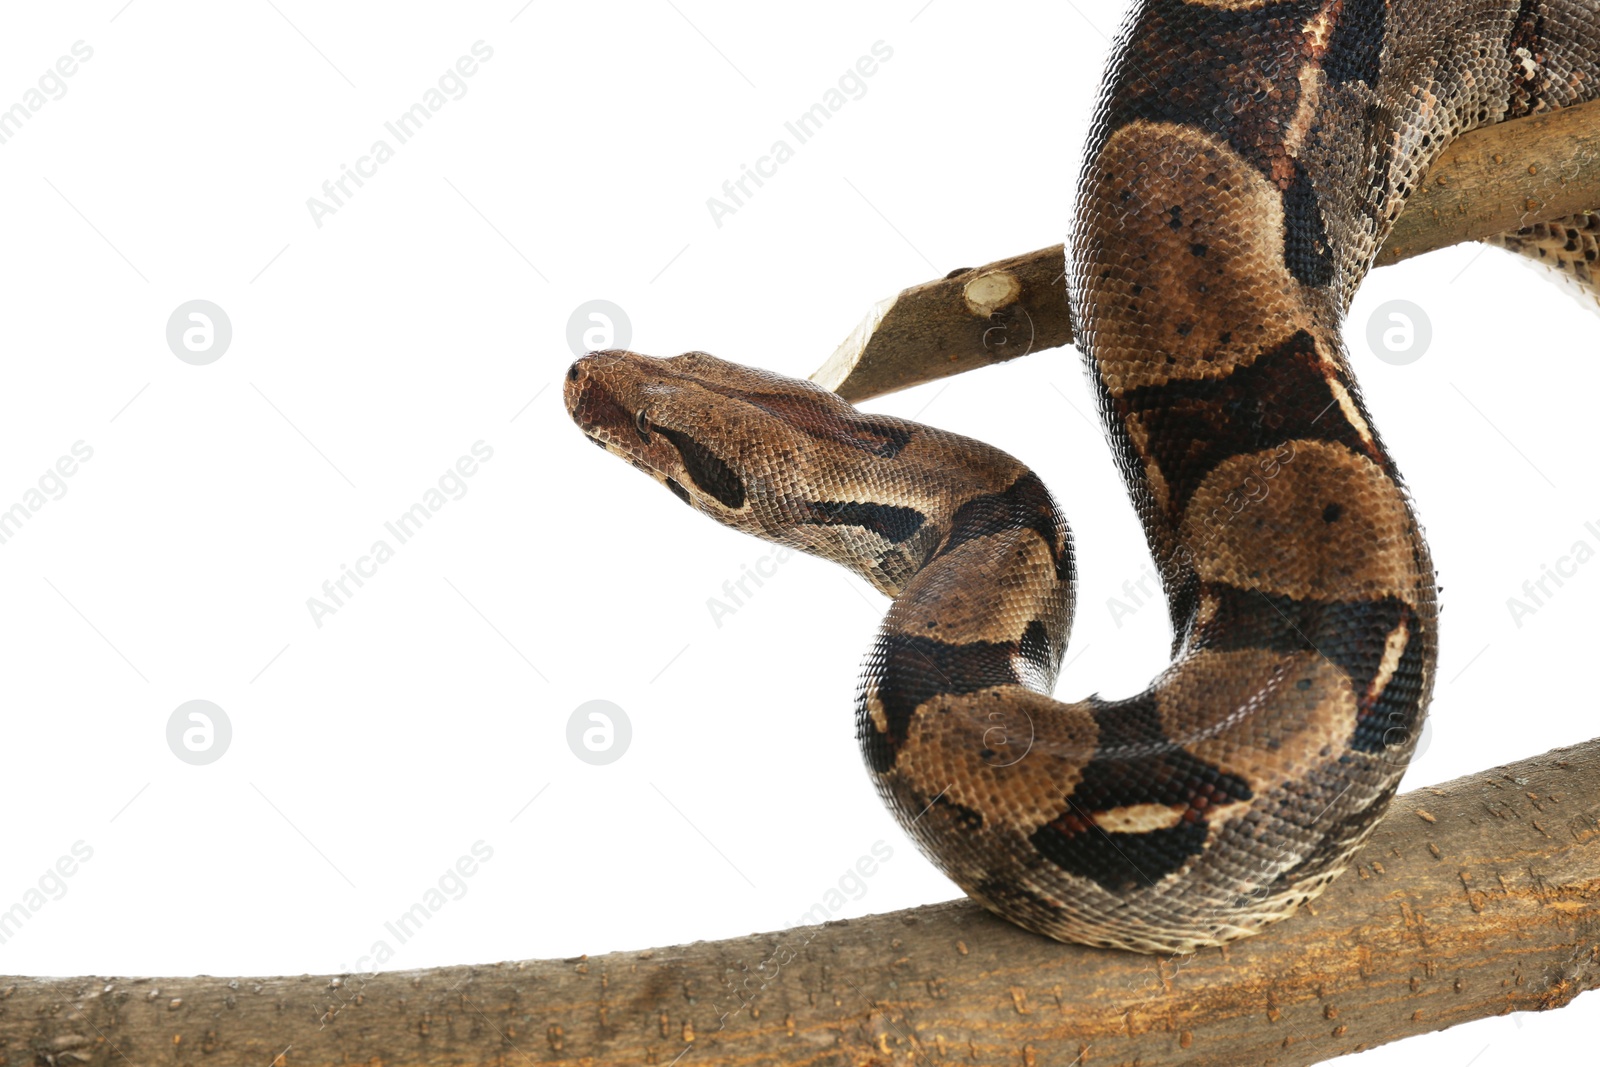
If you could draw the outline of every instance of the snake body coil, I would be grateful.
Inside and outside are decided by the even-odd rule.
[[[1103,418],[1163,580],[1176,636],[1173,664],[1133,699],[1057,702],[1050,694],[1070,627],[1074,565],[1068,531],[1041,480],[1018,461],[984,444],[903,420],[863,414],[816,386],[692,353],[663,361],[617,350],[586,355],[567,373],[567,407],[584,432],[717,521],[847,565],[894,599],[868,663],[857,704],[857,735],[881,795],[926,854],[970,895],[1015,923],[1058,939],[1136,950],[1184,952],[1254,933],[1314,897],[1343,870],[1392,797],[1414,745],[1434,680],[1437,618],[1433,565],[1404,488],[1361,403],[1338,332],[1351,297],[1411,191],[1449,140],[1466,129],[1591,98],[1600,91],[1600,9],[1594,0],[1145,0],[1128,23],[1109,74],[1082,173],[1068,255],[1069,297]],[[1501,239],[1534,255],[1551,236]],[[1593,285],[1581,251],[1568,274]]]

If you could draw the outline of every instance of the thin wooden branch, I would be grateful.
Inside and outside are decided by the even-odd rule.
[[[281,1067],[511,1064],[843,1067],[868,1064],[1048,1065],[1091,1064],[1295,1067],[1489,1015],[1560,1007],[1600,983],[1600,745],[1600,739],[1399,797],[1355,864],[1315,905],[1255,938],[1185,957],[1161,958],[1057,944],[1009,925],[965,901],[763,935],[642,952],[356,976],[259,978],[0,978],[0,1064],[277,1064]]]
[[[811,378],[852,403],[1073,341],[1063,283],[1063,247],[1058,244],[912,287],[877,305]],[[1514,120],[1467,133],[1450,145],[1411,198],[1375,262],[1381,266],[1443,247],[1600,208],[1600,100],[1541,115]]]

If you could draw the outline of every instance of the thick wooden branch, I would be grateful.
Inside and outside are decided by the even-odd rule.
[[[1063,248],[1059,244],[912,287],[877,305],[811,379],[854,402],[1072,342],[1063,281]],[[1600,100],[1541,115],[1506,122],[1465,134],[1450,145],[1412,196],[1375,262],[1380,266],[1442,247],[1600,208]]]
[[[777,933],[642,952],[356,976],[258,978],[0,978],[0,1064],[132,1064],[425,1065],[510,1064],[848,1067],[896,1064],[1028,1065],[1113,1064],[1278,1067],[1305,1064],[1486,1016],[1559,1007],[1600,983],[1600,740],[1401,796],[1355,863],[1315,905],[1255,938],[1185,957],[1161,958],[1057,944],[1014,927],[963,901]]]

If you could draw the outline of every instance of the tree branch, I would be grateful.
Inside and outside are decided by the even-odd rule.
[[[1005,923],[965,900],[857,920],[652,951],[331,978],[0,978],[0,1065],[242,1064],[313,1065],[650,1064],[700,1067],[984,1064],[1063,1067],[1077,1063],[1295,1067],[1485,1016],[1560,1007],[1600,983],[1600,744],[1598,740],[1399,797],[1357,860],[1317,903],[1258,937],[1186,957],[1161,958],[1057,944]]]
[[[877,305],[811,378],[853,403],[908,387],[1073,342],[1063,282],[1063,246],[1058,244],[912,287]],[[1600,209],[1600,100],[1540,115],[1505,122],[1465,134],[1450,145],[1415,191],[1374,263],[1381,266],[1456,243],[1480,239],[1525,226]]]

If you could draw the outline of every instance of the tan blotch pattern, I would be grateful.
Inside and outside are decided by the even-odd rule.
[[[1414,605],[1420,580],[1412,553],[1415,527],[1401,490],[1375,462],[1340,445],[1316,441],[1297,442],[1295,462],[1283,465],[1275,479],[1265,483],[1265,494],[1235,514],[1224,505],[1228,495],[1260,468],[1256,457],[1239,455],[1221,463],[1202,483],[1187,507],[1181,533],[1185,541],[1209,544],[1209,550],[1196,558],[1196,571],[1201,579],[1273,595],[1316,600],[1351,600],[1393,596]],[[1210,528],[1194,518],[1222,511],[1232,517],[1221,528]]]
[[[1220,378],[1288,338],[1307,318],[1301,288],[1283,262],[1283,212],[1281,191],[1223,141],[1187,126],[1136,121],[1111,134],[1097,163],[1102,194],[1122,209],[1090,219],[1082,242],[1088,260],[1083,270],[1096,274],[1102,298],[1088,327],[1097,333],[1096,366],[1111,396],[1177,379]]]

